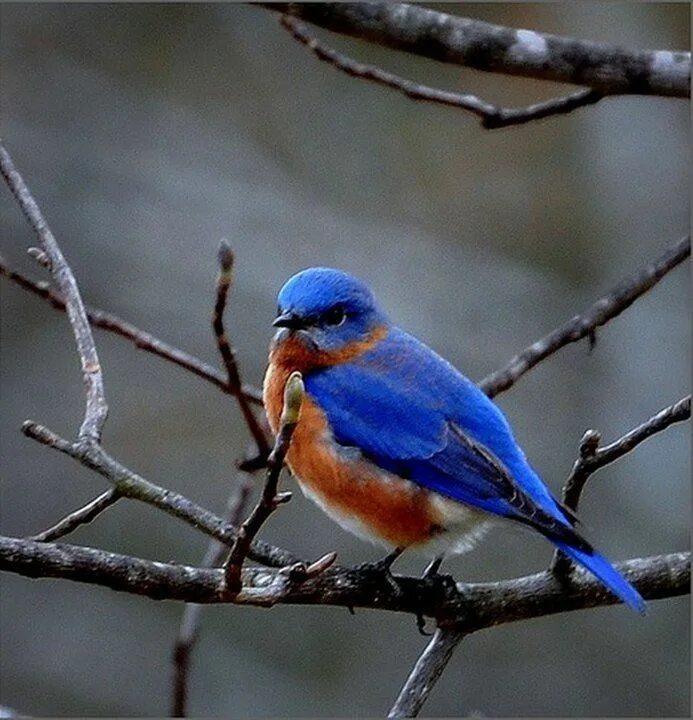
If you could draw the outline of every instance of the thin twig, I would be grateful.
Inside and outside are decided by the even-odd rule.
[[[388,714],[387,718],[410,718],[418,716],[421,709],[451,658],[455,650],[466,634],[454,627],[439,627],[416,663]]]
[[[284,389],[283,406],[279,428],[273,448],[267,460],[267,472],[265,484],[260,499],[249,516],[241,525],[236,540],[225,565],[227,588],[230,593],[237,593],[242,589],[241,574],[243,564],[253,541],[262,526],[277,507],[290,499],[291,493],[277,494],[278,482],[286,454],[288,452],[292,436],[300,417],[300,413],[304,395],[304,386],[301,373],[295,371],[289,376]]]
[[[184,610],[173,652],[174,674],[171,713],[173,717],[186,717],[187,707],[190,659],[199,635],[200,618],[202,606],[194,603],[188,603]],[[252,485],[251,477],[246,473],[240,471],[228,500],[226,516],[231,524],[237,526],[241,523]],[[228,551],[228,546],[215,540],[211,539],[202,561],[202,568],[217,567],[223,560]]]
[[[46,427],[27,420],[22,427],[22,431],[26,436],[67,455],[107,479],[123,497],[137,500],[158,508],[231,547],[234,543],[238,529],[180,494],[157,485],[130,470],[113,458],[99,445],[86,447],[81,444],[69,442]],[[255,539],[247,555],[255,561],[270,567],[283,567],[301,562],[294,554]]]
[[[547,571],[505,581],[451,585],[444,593],[419,578],[397,576],[397,589],[386,583],[373,583],[356,570],[335,565],[301,582],[288,582],[285,570],[246,565],[242,573],[242,590],[236,594],[227,592],[223,568],[199,568],[173,563],[166,563],[68,544],[37,543],[27,539],[0,537],[0,569],[35,578],[58,578],[98,585],[144,597],[209,604],[226,603],[268,608],[278,604],[356,607],[398,612],[435,618],[443,616],[467,633],[494,626],[568,611],[620,604],[619,600],[598,580],[582,569],[577,569],[568,588]],[[648,601],[690,594],[690,551],[620,561],[614,565]]]
[[[329,63],[336,68],[353,77],[370,81],[399,91],[409,98],[418,101],[424,101],[465,110],[479,117],[483,128],[494,129],[521,124],[559,114],[567,114],[578,108],[593,104],[604,98],[604,94],[593,89],[581,90],[567,96],[552,99],[520,108],[506,108],[494,105],[472,94],[447,91],[417,83],[375,66],[359,62],[323,44],[314,36],[310,34],[304,24],[287,15],[283,15],[280,19],[281,24],[290,32],[295,39],[306,46],[321,60]]]
[[[603,447],[599,448],[600,436],[596,431],[586,431],[580,445],[580,454],[572,469],[563,491],[564,504],[574,511],[577,509],[581,494],[588,480],[593,473],[629,453],[644,441],[675,423],[689,419],[691,414],[691,395],[662,410],[612,443]]]
[[[634,450],[639,444],[673,424],[690,418],[691,412],[691,395],[664,409],[611,444],[600,448],[600,434],[594,430],[587,430],[580,441],[578,458],[575,462],[563,489],[563,502],[571,511],[576,511],[583,491],[592,474]],[[557,576],[564,577],[568,574],[572,566],[572,560],[559,550],[555,550],[550,568]]]
[[[237,400],[246,424],[256,444],[258,457],[266,459],[270,451],[270,446],[267,434],[258,420],[248,399],[243,393],[240,373],[235,353],[228,338],[225,330],[223,318],[233,277],[234,254],[226,241],[222,240],[218,251],[219,271],[216,287],[216,296],[212,323],[218,348],[227,374],[228,384]]]
[[[671,270],[691,255],[690,236],[686,236],[671,246],[659,257],[642,268],[633,276],[624,280],[597,301],[581,315],[576,316],[543,338],[535,342],[510,360],[506,366],[480,381],[479,385],[490,398],[511,387],[517,380],[543,360],[565,346],[588,336],[593,343],[596,329],[613,319],[649,290]]]
[[[207,363],[192,355],[173,346],[111,313],[103,310],[87,306],[86,311],[91,325],[128,339],[139,349],[162,358],[213,384],[227,394],[236,395],[224,373]],[[64,311],[65,303],[62,295],[53,291],[44,283],[36,282],[12,268],[0,257],[0,274],[40,298],[48,302],[53,308]],[[262,406],[262,395],[259,389],[243,384],[243,393],[249,402]]]
[[[80,508],[66,516],[52,526],[30,538],[35,541],[44,542],[54,541],[67,535],[80,526],[92,522],[98,515],[117,502],[121,496],[115,488],[111,488]]]
[[[0,170],[22,211],[38,237],[41,247],[48,259],[51,272],[58,288],[65,299],[66,309],[75,339],[86,390],[86,403],[84,417],[78,433],[78,442],[99,443],[108,412],[103,385],[102,372],[89,321],[74,275],[38,206],[22,177],[15,167],[11,157],[4,145],[0,141]]]

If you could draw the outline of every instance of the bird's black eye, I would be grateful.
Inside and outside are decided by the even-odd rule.
[[[325,324],[331,326],[339,326],[343,324],[346,318],[346,314],[344,308],[340,305],[336,305],[331,308],[324,314],[323,319]]]

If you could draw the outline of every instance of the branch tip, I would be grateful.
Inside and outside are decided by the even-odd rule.
[[[230,245],[226,239],[222,238],[220,241],[218,252],[218,261],[222,274],[230,275],[233,269],[235,258],[234,253]]]

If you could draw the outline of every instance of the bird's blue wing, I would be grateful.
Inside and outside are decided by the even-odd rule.
[[[503,415],[484,393],[425,345],[400,330],[394,330],[374,348],[350,363],[333,366],[307,376],[305,386],[325,412],[338,444],[356,447],[375,464],[452,499],[532,525],[542,532],[587,547],[570,526],[570,520],[528,464]]]

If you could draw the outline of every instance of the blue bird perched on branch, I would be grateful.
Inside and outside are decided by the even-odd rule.
[[[646,605],[636,590],[575,529],[577,518],[553,496],[526,459],[501,411],[479,388],[434,351],[390,322],[366,284],[339,270],[312,267],[291,277],[279,293],[279,312],[264,385],[264,399],[272,431],[278,432],[285,383],[293,370],[303,373],[306,395],[286,460],[303,491],[344,528],[393,550],[383,564],[386,569],[405,548],[418,548],[434,559],[428,572],[435,575],[444,556],[468,550],[495,518],[506,518],[533,528],[594,575],[622,601],[642,613]]]

